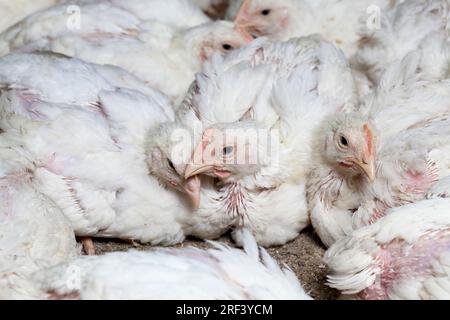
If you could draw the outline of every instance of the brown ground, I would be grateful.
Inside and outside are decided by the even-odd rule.
[[[322,257],[325,251],[317,237],[311,230],[307,230],[300,235],[296,240],[283,246],[269,249],[269,253],[281,264],[285,263],[295,272],[306,291],[315,299],[336,299],[338,296],[338,292],[330,288],[325,285],[326,267],[322,261]],[[154,250],[155,247],[144,245],[133,245],[123,241],[117,240],[95,240],[97,254],[115,251],[124,251],[133,248],[140,250]],[[209,248],[208,244],[200,240],[190,239],[177,247],[193,246],[200,248]],[[232,245],[229,236],[224,236],[219,241]]]

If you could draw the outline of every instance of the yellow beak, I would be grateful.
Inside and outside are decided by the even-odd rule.
[[[185,179],[188,179],[194,176],[196,176],[204,173],[211,172],[214,168],[214,166],[212,165],[208,165],[200,164],[202,165],[193,164],[189,164],[191,165],[187,165],[185,171]]]
[[[374,182],[374,181],[376,177],[376,167],[374,159],[372,159],[368,161],[359,161],[355,164],[357,164],[361,170],[366,176],[371,183]]]

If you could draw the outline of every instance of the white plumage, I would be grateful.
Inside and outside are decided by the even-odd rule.
[[[449,245],[450,237],[449,230],[450,216],[448,211],[450,207],[449,199],[438,198],[422,201],[401,207],[390,209],[388,215],[372,225],[355,231],[352,235],[337,242],[326,253],[325,260],[330,269],[329,284],[347,294],[351,294],[363,299],[450,299],[450,259]]]
[[[245,0],[236,18],[236,24],[247,29],[250,33],[260,36],[266,36],[280,40],[287,40],[293,37],[307,36],[313,34],[320,34],[327,40],[342,48],[347,56],[352,56],[357,50],[358,32],[362,29],[368,29],[373,23],[373,15],[389,7],[393,1],[385,0],[361,0],[357,1],[347,0],[324,0],[320,1],[314,0]]]
[[[449,165],[448,160],[450,141],[448,129],[448,80],[438,81],[428,81],[426,73],[417,72],[423,57],[420,52],[415,52],[389,67],[373,95],[367,97],[359,113],[341,115],[325,123],[316,146],[316,168],[312,170],[308,185],[308,200],[313,225],[324,243],[329,246],[340,237],[347,235],[355,228],[375,222],[389,208],[422,199],[435,182],[447,176]]]
[[[75,257],[78,252],[72,228],[60,209],[47,197],[38,191],[33,174],[39,164],[35,162],[28,152],[16,144],[15,137],[3,132],[0,137],[0,258],[0,299],[16,299],[39,298],[41,294],[30,281],[29,277],[34,272],[43,268],[51,267]]]
[[[82,15],[86,5],[96,5],[101,4],[108,5],[111,11],[119,9],[130,14],[134,16],[142,22],[146,22],[157,21],[178,29],[184,29],[194,27],[206,23],[211,22],[211,20],[197,5],[194,0],[174,0],[170,1],[158,0],[130,0],[126,1],[122,0],[60,0],[59,3],[66,5],[66,9],[77,5]]]
[[[193,96],[184,106],[189,109],[177,119],[189,118],[184,123],[200,122],[203,127],[203,143],[196,150],[206,156],[205,139],[212,141],[210,133],[228,134],[227,140],[207,144],[216,148],[217,163],[195,163],[186,169],[190,176],[202,173],[217,178],[222,182],[216,186],[206,183],[202,189],[200,207],[197,211],[200,216],[212,216],[212,212],[217,213],[217,218],[237,228],[233,235],[239,243],[239,228],[244,226],[251,229],[258,242],[264,246],[282,244],[294,238],[309,222],[305,201],[304,184],[310,159],[310,151],[314,132],[319,122],[328,114],[352,109],[358,98],[351,71],[341,52],[319,37],[308,37],[283,43],[260,40],[249,46],[230,55],[223,60],[218,59],[207,65],[193,88]],[[240,148],[232,142],[239,137],[239,130],[256,133],[260,129],[265,139],[275,132],[278,146],[267,159],[254,163],[239,163],[235,165]],[[227,146],[233,150],[228,163],[223,163],[222,152]],[[264,150],[262,140],[260,145],[252,145],[250,153]],[[230,141],[229,145],[223,143]]]
[[[206,218],[193,215],[189,200],[174,190],[167,189],[156,176],[149,175],[147,156],[151,151],[146,149],[151,130],[160,124],[171,120],[173,116],[169,101],[160,93],[151,89],[123,70],[114,67],[93,65],[75,59],[43,54],[14,54],[0,60],[1,110],[1,129],[17,136],[17,142],[29,151],[35,162],[43,163],[34,171],[34,182],[41,192],[54,201],[70,221],[77,235],[124,238],[155,244],[171,245],[183,241],[185,235],[192,234],[202,238],[218,237],[224,231]]]
[[[309,299],[291,270],[280,267],[260,246],[284,245],[311,222],[328,251],[325,258],[330,270],[328,284],[355,299],[442,299],[450,297],[450,201],[450,161],[449,0],[374,1],[250,0],[229,0],[227,17],[236,17],[234,22],[212,21],[207,15],[220,17],[226,4],[221,0],[63,0],[17,1],[13,4],[0,0],[0,11],[9,17],[0,23],[0,131],[0,299]],[[163,249],[147,252],[110,253],[96,257],[81,257],[74,236],[130,239],[154,245],[175,245],[191,235],[203,239],[215,239],[228,231],[244,251],[213,243],[214,249]]]
[[[448,0],[408,0],[397,4],[393,8],[381,11],[380,22],[380,27],[372,30],[366,29],[360,29],[359,49],[352,59],[352,65],[363,72],[376,84],[387,67],[396,60],[404,58],[410,52],[419,48],[423,51],[426,58],[423,62],[422,68],[436,78],[443,78],[448,71],[448,59],[450,50],[448,41],[449,33],[449,27],[448,23],[450,12],[450,4]]]
[[[49,298],[54,299],[64,298],[77,299],[164,299],[240,300],[245,299],[257,300],[284,299],[307,300],[311,299],[304,291],[293,272],[287,268],[280,268],[264,249],[259,249],[255,240],[246,232],[243,241],[245,251],[212,242],[214,249],[204,250],[192,248],[159,250],[148,252],[131,251],[123,253],[109,253],[103,256],[82,257],[67,263],[36,273],[33,278],[38,288],[44,292],[51,292]]]
[[[0,22],[0,32],[1,32],[18,22],[27,16],[39,10],[44,9],[51,6],[58,2],[58,0],[0,0],[0,15],[2,18]]]
[[[211,22],[200,11],[201,19],[195,19],[191,22],[176,16],[171,12],[186,15],[191,11],[199,10],[192,3],[185,1],[164,1],[165,5],[161,5],[162,1],[154,0],[141,1],[107,0],[99,2],[83,1],[77,3],[79,12],[73,14],[67,11],[68,4],[62,4],[34,14],[0,35],[0,53],[4,55],[12,51],[51,51],[79,58],[89,62],[115,65],[123,68],[169,96],[175,101],[183,97],[194,77],[195,72],[199,71],[203,62],[216,52],[225,54],[249,41],[249,37],[235,29],[232,23],[223,21]],[[202,25],[196,25],[203,19],[207,19]]]

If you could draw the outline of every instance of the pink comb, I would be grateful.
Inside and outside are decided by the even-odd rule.
[[[242,36],[246,42],[250,42],[254,40],[251,34],[247,31],[245,27],[242,27],[242,24],[248,19],[247,12],[248,9],[250,5],[250,0],[244,0],[234,21],[235,26],[235,30],[242,35]]]

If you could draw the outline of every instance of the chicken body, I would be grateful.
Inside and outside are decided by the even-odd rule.
[[[39,10],[41,10],[51,6],[58,2],[58,0],[13,0],[15,1],[7,0],[0,0],[0,14],[2,17],[0,24],[0,32],[1,32],[18,22],[27,16]]]
[[[324,243],[329,246],[340,237],[350,234],[354,229],[374,222],[385,214],[387,209],[423,199],[428,191],[435,183],[448,175],[450,138],[448,130],[448,96],[449,84],[448,80],[434,81],[426,80],[429,75],[418,72],[422,56],[420,52],[416,52],[395,63],[388,69],[374,94],[366,99],[359,112],[331,119],[325,123],[316,148],[316,166],[311,172],[308,184],[308,201],[313,225]]]
[[[100,2],[84,1],[76,2],[76,11],[67,10],[74,5],[67,3],[55,6],[30,16],[0,35],[0,51],[2,55],[15,51],[27,52],[38,51],[50,51],[79,58],[92,63],[116,65],[136,75],[152,87],[160,90],[177,102],[183,97],[194,78],[195,72],[199,71],[204,61],[217,51],[225,54],[250,40],[236,30],[231,22],[220,21],[212,22],[190,2],[178,0],[173,2],[152,0],[143,1],[105,0]],[[197,18],[191,21],[177,16],[171,13],[187,15],[192,10]]]
[[[193,215],[188,198],[166,186],[155,176],[151,175],[148,167],[146,148],[148,133],[153,127],[173,119],[173,113],[168,99],[123,70],[114,67],[89,64],[75,59],[46,54],[13,54],[0,60],[1,106],[1,129],[17,136],[17,142],[31,154],[34,161],[43,164],[34,172],[34,182],[38,190],[55,202],[69,220],[77,235],[131,239],[147,243],[169,245],[181,242],[191,229],[203,220],[205,224],[201,229],[203,233],[196,233],[197,237],[205,238],[218,237],[222,231],[207,220]]]
[[[3,132],[0,138],[0,239],[0,299],[19,299],[40,298],[40,291],[35,287],[30,279],[32,273],[44,268],[48,268],[67,261],[75,257],[79,251],[76,245],[75,237],[69,222],[58,207],[47,197],[39,191],[34,174],[40,164],[34,162],[32,157],[27,151],[16,144],[15,137]]]
[[[198,214],[234,227],[233,237],[239,242],[239,230],[244,227],[249,228],[255,236],[259,244],[266,246],[283,244],[295,238],[309,223],[305,199],[305,181],[310,159],[312,137],[316,127],[326,115],[354,108],[358,97],[352,75],[345,58],[334,46],[318,37],[293,39],[287,43],[261,40],[222,59],[215,60],[204,68],[203,74],[198,75],[196,84],[192,87],[192,96],[177,116],[177,121],[187,126],[196,122],[200,127],[200,139],[211,139],[201,142],[215,147],[217,158],[214,163],[192,163],[189,176],[203,172],[205,176],[216,177],[220,182],[203,182],[200,205]],[[264,150],[264,141],[274,135],[272,146],[276,145],[266,159],[260,158],[256,163],[238,162],[236,157],[242,147],[231,142],[239,137],[246,136],[244,132],[262,133],[261,144],[250,146],[256,148],[249,153]],[[229,136],[216,145],[209,136],[211,132]],[[206,149],[198,146],[197,150],[206,157]],[[223,155],[224,150],[231,150],[231,155]],[[244,134],[233,135],[241,129]],[[222,156],[230,161],[224,164]]]
[[[450,217],[449,213],[450,203],[448,198],[435,198],[391,209],[389,214],[372,225],[357,230],[352,235],[337,242],[326,252],[325,259],[330,268],[329,283],[332,287],[339,289],[345,294],[353,295],[361,299],[409,299],[413,300],[430,299],[450,299],[450,283],[449,246],[450,240],[449,227]]]
[[[204,250],[192,248],[159,250],[148,252],[133,251],[118,253],[109,253],[103,256],[89,257],[81,257],[70,262],[35,273],[33,279],[40,290],[52,293],[48,298],[55,299],[65,298],[74,299],[187,299],[216,299],[220,300],[263,299],[278,299],[307,300],[311,299],[304,291],[293,272],[286,268],[280,268],[264,249],[259,249],[254,239],[247,232],[243,238],[244,251],[213,243],[214,249]]]

